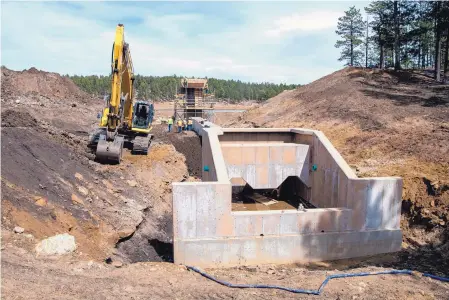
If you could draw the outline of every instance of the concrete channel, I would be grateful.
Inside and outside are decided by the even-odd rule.
[[[284,128],[223,128],[199,118],[194,118],[194,130],[202,138],[202,182],[185,182],[173,183],[173,203],[174,263],[204,267],[222,267],[270,263],[275,264],[331,260],[364,256],[399,251],[401,246],[402,238],[400,226],[402,179],[398,177],[358,178],[349,166],[322,132],[308,129]],[[292,202],[284,206],[274,205],[277,209],[252,209],[256,206],[233,203],[233,194],[249,189],[259,196],[269,191],[293,195],[304,203]],[[267,207],[278,200],[258,202],[259,207]],[[284,186],[288,180],[295,183]]]

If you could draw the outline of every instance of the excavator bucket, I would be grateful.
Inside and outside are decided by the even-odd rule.
[[[99,161],[109,163],[120,163],[121,161],[124,141],[123,137],[118,136],[112,141],[108,141],[104,138],[100,138],[97,145],[96,152],[96,157]]]

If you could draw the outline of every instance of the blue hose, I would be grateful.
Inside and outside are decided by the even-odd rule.
[[[449,278],[442,277],[434,275],[427,273],[423,273],[422,276],[431,278],[437,280],[445,282],[449,282]]]
[[[186,266],[188,270],[192,270],[213,281],[222,285],[226,286],[230,288],[253,288],[272,289],[276,289],[290,292],[295,293],[310,294],[315,295],[320,295],[324,288],[331,279],[340,278],[358,277],[376,275],[394,274],[398,274],[413,275],[414,272],[410,270],[394,270],[375,272],[349,273],[351,274],[336,274],[327,276],[320,286],[318,290],[297,289],[273,285],[247,284],[235,284],[229,283],[225,281],[217,279],[195,267],[190,266]],[[422,276],[445,282],[449,282],[449,278],[441,277],[426,273],[425,272]]]

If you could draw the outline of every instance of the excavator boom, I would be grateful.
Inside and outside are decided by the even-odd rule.
[[[100,126],[106,126],[109,131],[114,131],[120,126],[122,122],[126,121],[130,127],[130,121],[132,117],[132,104],[134,93],[133,87],[134,77],[134,71],[129,46],[125,41],[124,36],[124,26],[120,23],[117,27],[112,51],[111,68],[112,81],[111,92],[109,102],[106,106]]]

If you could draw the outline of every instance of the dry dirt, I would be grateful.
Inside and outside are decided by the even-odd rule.
[[[133,156],[127,153],[121,165],[102,165],[93,161],[93,154],[88,152],[87,143],[89,131],[97,126],[96,113],[101,110],[102,101],[83,93],[68,79],[53,73],[41,72],[34,69],[18,72],[2,68],[2,209],[2,227],[8,229],[20,226],[39,239],[59,233],[68,232],[76,237],[79,252],[86,258],[101,260],[111,257],[125,262],[162,259],[155,249],[157,242],[171,242],[171,182],[186,180],[188,174],[184,156],[176,151],[171,144],[159,143],[157,137],[148,156]],[[139,242],[140,247],[128,247]],[[144,246],[139,236],[145,240]]]
[[[237,290],[220,286],[182,267],[172,264],[171,182],[198,180],[201,170],[199,163],[201,159],[200,140],[191,133],[166,133],[163,125],[154,127],[155,139],[147,156],[135,156],[127,152],[121,165],[102,165],[92,160],[94,155],[87,151],[88,133],[97,126],[96,114],[102,109],[102,100],[81,92],[68,78],[34,69],[17,72],[2,68],[1,107],[2,126],[1,131],[2,238],[1,249],[2,271],[2,299],[171,299],[226,298],[240,299],[255,298],[262,299],[283,298],[314,299],[448,299],[449,285],[418,277],[388,276],[343,279],[330,282],[322,296],[305,296],[270,290]],[[208,269],[210,273],[222,279],[238,283],[263,283],[302,288],[317,288],[326,275],[336,273],[381,270],[388,268],[420,268],[413,259],[398,260],[396,254],[365,259],[312,265],[260,266],[254,268]],[[46,237],[65,232],[75,235],[78,247],[75,253],[59,257],[37,257],[34,250],[36,243]],[[24,234],[12,233],[15,225],[25,228]],[[442,275],[441,268],[434,269],[424,266],[419,271],[430,270]],[[107,263],[121,261],[124,265],[119,269]],[[435,202],[434,206],[429,205],[429,213],[442,204]],[[434,192],[445,194],[444,186]]]
[[[401,176],[404,180],[402,221],[401,225],[404,235],[402,260],[416,261],[415,266],[424,266],[429,270],[436,268],[448,275],[449,267],[449,86],[439,84],[422,74],[404,71],[399,72],[345,68],[295,90],[285,92],[225,124],[231,127],[301,127],[322,130],[360,177],[380,176]]]
[[[155,262],[135,263],[116,268],[110,265],[94,261],[82,260],[75,255],[56,259],[36,258],[29,249],[34,245],[32,238],[7,232],[3,233],[2,268],[2,298],[7,299],[374,299],[389,299],[394,300],[405,299],[447,299],[449,295],[449,288],[448,284],[417,276],[395,275],[386,275],[367,277],[338,279],[330,281],[320,296],[297,294],[277,290],[255,289],[233,289],[222,286],[206,279],[182,266],[164,262],[160,263]],[[299,265],[246,267],[236,268],[207,270],[210,274],[220,279],[235,283],[258,284],[262,283],[296,288],[317,289],[327,275],[339,273],[371,272],[385,270],[385,268],[371,266],[371,260],[366,258],[362,261],[344,261],[303,266]]]

